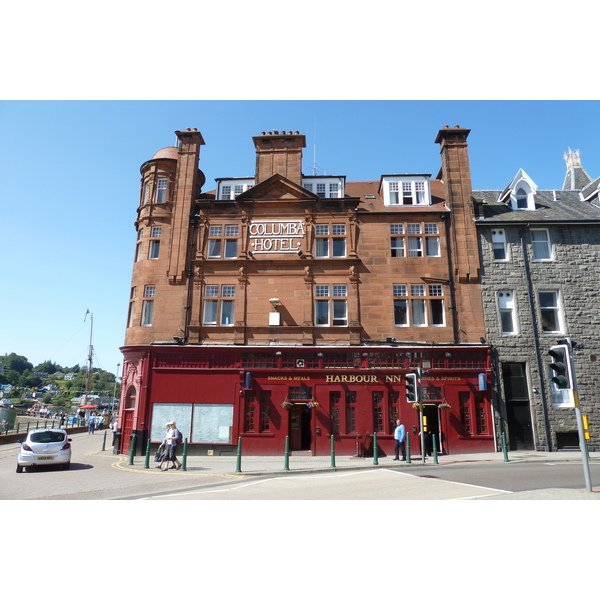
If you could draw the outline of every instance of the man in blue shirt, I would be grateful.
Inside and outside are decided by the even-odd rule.
[[[395,458],[392,460],[399,460],[399,456],[400,450],[402,453],[402,461],[406,461],[405,438],[406,432],[405,427],[402,423],[400,419],[396,419],[396,427],[394,432],[395,446]]]

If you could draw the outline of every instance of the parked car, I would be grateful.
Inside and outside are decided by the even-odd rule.
[[[64,429],[38,429],[29,431],[25,441],[20,440],[21,446],[18,454],[16,472],[21,473],[25,467],[30,468],[36,466],[57,465],[65,470],[69,469],[71,460],[71,440]]]

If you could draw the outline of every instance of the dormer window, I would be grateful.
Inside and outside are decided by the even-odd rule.
[[[516,176],[500,195],[497,201],[508,204],[509,202],[512,210],[535,210],[535,196],[537,189],[536,185],[524,171],[520,169]]]
[[[417,175],[413,176],[383,176],[381,184],[383,189],[384,204],[387,206],[419,206],[431,204],[430,190],[429,185],[429,176],[425,175]]]
[[[528,193],[522,188],[518,188],[516,195],[516,203],[518,209],[528,209]]]
[[[323,177],[309,176],[302,178],[302,186],[309,191],[316,194],[321,198],[343,198],[344,190],[345,177]]]
[[[238,196],[254,186],[254,179],[246,178],[248,179],[217,179],[217,200],[234,200]]]

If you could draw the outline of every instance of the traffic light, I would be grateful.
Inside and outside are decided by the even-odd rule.
[[[418,392],[417,385],[417,375],[413,373],[408,373],[405,378],[405,384],[406,398],[407,402],[418,402],[417,393]]]
[[[566,344],[562,345],[552,346],[548,353],[551,358],[550,368],[552,369],[554,376],[550,380],[560,389],[572,389],[572,381],[570,369],[570,361],[569,348]]]

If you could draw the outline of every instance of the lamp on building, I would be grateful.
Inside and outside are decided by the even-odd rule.
[[[253,253],[252,251],[248,251],[247,254],[250,258],[252,258],[254,254]]]
[[[275,310],[278,305],[281,305],[280,299],[273,297],[275,298],[270,298],[269,301],[272,305]]]
[[[304,255],[303,254],[302,250],[298,250],[298,252],[297,253],[300,258]]]

